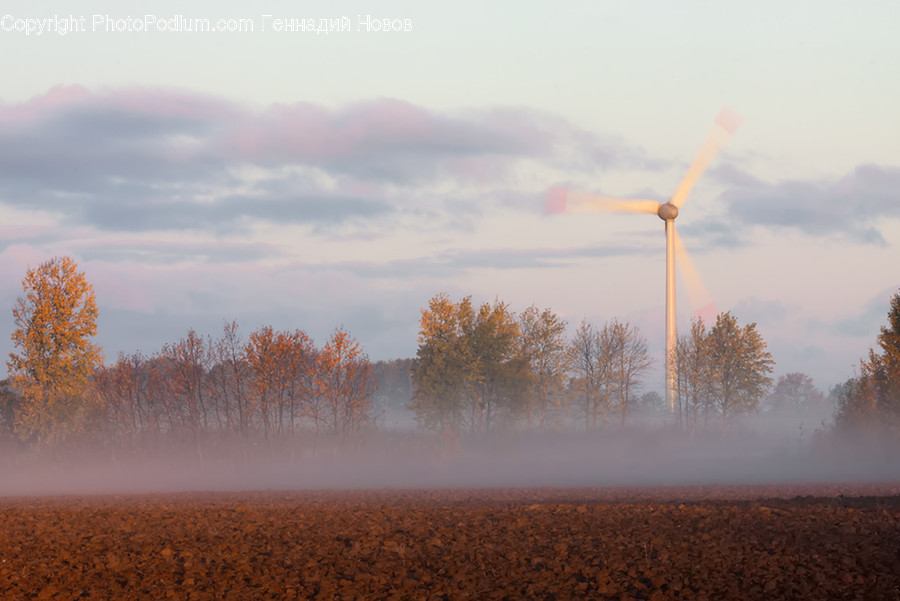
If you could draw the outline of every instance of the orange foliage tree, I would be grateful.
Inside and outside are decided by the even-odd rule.
[[[484,303],[475,309],[469,296],[455,303],[443,292],[431,299],[428,308],[421,311],[418,352],[412,371],[415,390],[410,406],[420,424],[436,430],[486,432],[502,419],[513,421],[523,410],[531,381],[529,360],[522,342],[519,322],[506,304],[497,300],[494,304]]]
[[[333,432],[345,435],[353,431],[357,431],[372,420],[372,398],[376,387],[375,374],[371,363],[359,344],[347,331],[340,327],[335,329],[329,340],[320,352],[316,377],[317,388],[315,400],[321,403],[315,413],[317,420],[315,425],[318,433],[320,425]]]
[[[251,414],[248,404],[249,369],[244,354],[244,346],[238,333],[238,325],[236,321],[225,321],[222,337],[213,344],[211,351],[214,364],[207,375],[217,424],[220,431],[231,433],[236,432],[242,436],[246,436],[250,423]]]
[[[192,442],[202,462],[204,438],[224,436],[259,437],[272,441],[283,436],[292,436],[304,427],[318,433],[323,430],[345,436],[374,421],[373,400],[376,384],[375,370],[357,342],[343,328],[337,328],[323,349],[317,349],[309,336],[301,330],[277,331],[267,325],[252,333],[245,342],[238,334],[236,322],[226,323],[221,339],[202,336],[192,329],[181,340],[166,344],[148,359],[139,353],[120,356],[114,365],[97,367],[91,376],[91,399],[105,421],[102,431],[112,441],[139,445],[147,439],[168,438],[176,442]],[[0,405],[0,419],[6,406],[18,406],[17,399]]]
[[[165,344],[159,355],[160,360],[152,371],[154,378],[160,378],[158,389],[163,395],[170,422],[191,434],[196,442],[208,428],[209,413],[208,409],[209,399],[206,374],[211,365],[211,343],[190,329],[186,337],[173,344]]]
[[[531,385],[529,421],[532,417],[536,418],[538,426],[543,428],[553,421],[562,418],[566,409],[565,396],[565,385],[572,363],[566,340],[566,328],[567,322],[549,309],[539,310],[533,305],[522,312],[519,318],[523,354],[528,360],[532,380]]]
[[[430,299],[428,308],[421,310],[417,355],[412,368],[414,391],[409,407],[413,411],[420,426],[440,431],[461,430],[463,408],[462,400],[465,382],[469,379],[471,370],[463,324],[472,320],[473,311],[470,297],[466,297],[456,303],[444,292]]]
[[[311,339],[301,330],[290,332],[276,332],[268,325],[252,333],[244,350],[250,377],[250,387],[253,404],[262,422],[264,435],[267,439],[273,434],[283,434],[286,429],[292,433],[300,415],[299,406],[306,397],[307,371],[313,368],[315,352]]]
[[[15,428],[19,438],[45,442],[80,428],[86,415],[86,390],[89,376],[102,361],[102,349],[90,341],[96,334],[98,313],[92,288],[73,260],[67,257],[55,257],[28,271],[22,283],[25,295],[19,298],[12,312],[16,328],[11,337],[17,352],[10,353],[7,364],[12,383],[22,394],[15,418]]]

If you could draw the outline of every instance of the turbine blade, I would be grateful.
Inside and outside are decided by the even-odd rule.
[[[551,188],[547,193],[545,204],[545,214],[557,214],[565,212],[566,208],[566,204],[567,190],[563,188]]]
[[[715,302],[711,302],[705,306],[701,307],[694,312],[694,318],[700,321],[707,326],[711,326],[715,324],[719,312]]]
[[[548,191],[545,207],[546,212],[551,214],[564,212],[570,213],[611,212],[636,213],[645,213],[656,214],[660,205],[659,201],[644,199],[624,199],[573,191],[562,188],[554,188]]]
[[[694,317],[701,319],[707,324],[713,323],[718,312],[716,306],[694,264],[685,248],[676,230],[674,237],[676,257],[682,277],[686,285],[691,304],[694,309]]]
[[[731,134],[735,132],[741,121],[739,115],[725,105],[721,110],[711,130],[690,167],[670,200],[679,210],[683,205],[690,191],[700,176],[710,164]]]

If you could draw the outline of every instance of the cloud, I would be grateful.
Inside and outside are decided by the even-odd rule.
[[[753,296],[739,300],[732,311],[735,316],[738,316],[742,323],[761,322],[777,323],[800,314],[801,308],[795,305],[772,299],[763,299]]]
[[[247,119],[232,132],[218,141],[224,154],[232,158],[259,164],[303,163],[325,167],[333,171],[367,179],[407,182],[417,179],[433,177],[447,161],[469,157],[513,156],[537,156],[548,154],[557,134],[542,116],[514,109],[498,109],[457,117],[440,114],[396,99],[380,99],[353,104],[338,111],[307,103],[274,106]]]
[[[829,327],[836,336],[847,337],[866,337],[870,339],[873,347],[876,343],[876,338],[882,327],[887,325],[887,318],[891,299],[900,289],[900,284],[881,291],[867,302],[861,312],[846,317],[836,322]]]
[[[896,167],[864,164],[837,180],[787,180],[774,183],[766,183],[730,166],[717,169],[716,177],[731,185],[722,195],[729,218],[743,225],[753,225],[770,228],[790,228],[811,236],[836,236],[864,244],[887,245],[878,223],[885,218],[900,218],[900,168]]]
[[[574,264],[580,260],[620,256],[659,255],[659,250],[644,246],[610,245],[585,246],[562,249],[541,248],[529,249],[500,248],[496,249],[467,250],[453,249],[435,254],[391,261],[346,261],[323,264],[297,264],[297,268],[319,272],[346,272],[365,279],[437,279],[454,277],[469,271],[486,269],[503,271],[510,270],[554,269]]]
[[[678,230],[684,240],[689,240],[692,246],[702,243],[706,248],[721,249],[737,249],[749,245],[746,228],[737,227],[733,222],[717,216],[688,222],[683,225],[679,224]],[[702,248],[697,252],[703,252]]]
[[[524,108],[500,107],[452,113],[434,111],[395,99],[376,99],[334,108],[303,102],[252,109],[215,96],[155,88],[127,88],[93,92],[80,87],[60,87],[25,102],[0,106],[0,203],[58,214],[71,224],[87,225],[106,231],[238,230],[250,221],[307,224],[321,229],[355,221],[392,220],[397,209],[416,211],[425,206],[438,215],[460,214],[449,206],[482,198],[485,191],[497,191],[498,202],[517,190],[516,175],[524,162],[533,161],[567,170],[654,163],[642,153],[620,141],[587,132],[558,117]]]
[[[194,241],[188,240],[173,241],[125,239],[121,238],[84,242],[78,245],[78,252],[85,261],[124,262],[159,265],[167,265],[187,261],[198,261],[211,264],[221,263],[234,264],[255,262],[261,259],[283,256],[283,252],[278,246],[261,242],[233,242],[217,240]]]

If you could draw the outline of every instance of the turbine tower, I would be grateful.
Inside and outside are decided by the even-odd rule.
[[[654,200],[638,199],[626,199],[583,193],[555,187],[548,193],[547,208],[548,213],[629,212],[655,214],[665,222],[666,246],[666,402],[673,411],[676,395],[676,370],[675,351],[677,342],[675,280],[675,261],[677,256],[690,288],[703,287],[675,230],[675,221],[691,189],[729,137],[740,125],[740,117],[727,107],[723,107],[715,121],[714,125],[693,162],[668,202],[660,203]],[[704,315],[710,305],[697,312]],[[701,297],[705,295],[705,291],[699,291]]]

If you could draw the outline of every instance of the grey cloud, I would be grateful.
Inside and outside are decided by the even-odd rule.
[[[208,229],[220,231],[233,231],[241,228],[239,218],[246,216],[273,222],[329,225],[387,214],[393,210],[389,203],[375,199],[331,197],[324,195],[313,195],[288,197],[232,195],[224,197],[208,205],[177,197],[148,198],[141,202],[95,204],[87,207],[86,220],[105,229],[138,231],[159,230]]]
[[[29,183],[38,188],[92,193],[106,182],[118,180],[147,179],[154,181],[180,181],[186,178],[207,177],[221,168],[222,162],[208,151],[206,139],[237,113],[223,102],[199,95],[151,90],[143,91],[127,90],[103,95],[83,94],[71,100],[43,106],[39,99],[31,102],[32,107],[0,107],[0,115],[11,113],[10,117],[18,119],[14,126],[0,129],[0,172],[9,180]]]
[[[790,316],[795,315],[799,312],[799,307],[776,300],[763,300],[757,297],[751,297],[741,300],[735,305],[732,312],[742,323],[758,322],[779,323]]]
[[[728,214],[742,224],[781,228],[792,228],[813,236],[837,235],[859,243],[883,245],[887,244],[877,224],[880,219],[900,217],[900,168],[874,165],[861,165],[837,182],[792,180],[769,184],[732,170],[724,172],[724,178],[739,186],[730,188],[721,197],[727,205]]]
[[[887,318],[891,297],[900,290],[900,283],[895,287],[881,291],[866,304],[862,311],[831,324],[830,328],[833,334],[843,337],[869,337],[873,347],[876,343],[876,339],[881,327],[887,325]]]
[[[693,246],[700,243],[706,248],[721,249],[737,249],[747,245],[746,228],[736,227],[733,223],[718,217],[712,217],[699,220],[688,221],[683,224],[679,223],[678,230],[682,238]]]
[[[351,220],[390,218],[395,207],[416,211],[426,218],[449,217],[460,227],[468,222],[459,215],[476,214],[478,210],[457,206],[477,199],[440,197],[413,203],[417,187],[448,181],[458,187],[488,185],[502,196],[508,171],[519,159],[530,158],[571,166],[573,156],[590,158],[590,170],[620,162],[635,164],[649,161],[643,153],[617,141],[586,132],[557,116],[510,106],[448,115],[390,99],[361,102],[337,110],[307,103],[271,106],[257,111],[219,98],[175,90],[123,89],[96,94],[80,88],[58,88],[27,102],[0,106],[0,203],[60,213],[72,224],[85,224],[112,231],[179,230],[201,227],[228,230],[249,219],[310,223],[322,229]],[[251,184],[236,179],[235,172],[246,165],[269,170]],[[298,174],[296,167],[315,170],[338,185],[338,191]]]
[[[410,182],[448,173],[464,175],[467,169],[478,169],[466,159],[488,161],[495,157],[507,158],[536,157],[552,161],[565,148],[575,147],[591,171],[623,161],[632,164],[650,163],[642,152],[614,139],[587,132],[556,116],[524,108],[501,107],[458,114],[441,114],[395,99],[381,99],[355,104],[340,110],[329,110],[307,103],[271,107],[256,118],[248,120],[222,141],[227,155],[268,164],[297,161],[326,167],[331,170],[368,179]]]
[[[778,230],[795,230],[812,237],[837,237],[853,243],[883,245],[887,243],[878,224],[883,218],[900,218],[900,167],[861,165],[839,180],[791,180],[769,183],[731,164],[723,164],[711,170],[708,175],[727,187],[716,201],[723,214],[695,220],[684,217],[679,220],[679,230],[684,237],[710,248],[739,248],[752,243],[752,226]]]
[[[447,278],[469,270],[482,269],[506,270],[556,268],[570,264],[579,259],[642,255],[659,252],[642,246],[596,245],[566,249],[497,249],[470,251],[451,251],[432,256],[426,256],[410,259],[386,262],[351,261],[312,265],[295,265],[295,269],[318,271],[345,271],[360,277],[377,279],[388,278]]]
[[[223,263],[232,264],[255,261],[261,259],[283,256],[283,252],[275,246],[257,243],[210,242],[198,243],[185,242],[179,243],[147,243],[133,240],[122,244],[110,242],[79,247],[79,255],[86,261],[99,261],[116,262],[125,260],[140,263],[155,264],[170,264],[190,259],[199,260],[211,264]]]

